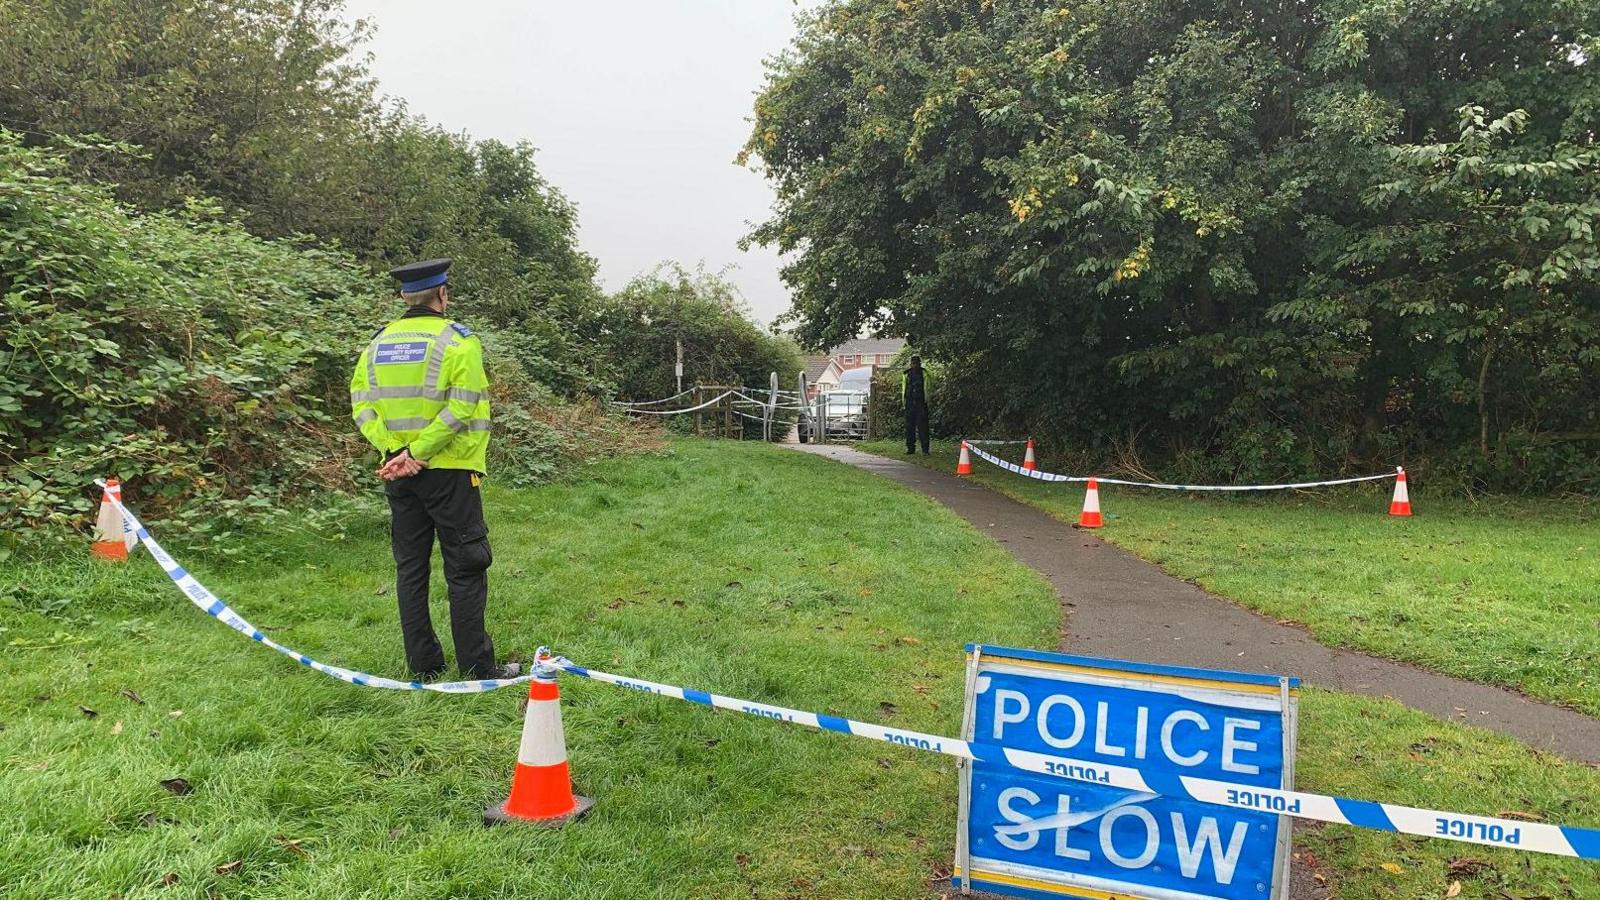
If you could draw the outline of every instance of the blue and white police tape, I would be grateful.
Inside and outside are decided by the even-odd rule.
[[[114,497],[111,501],[122,516],[125,532],[132,532],[147,549],[173,582],[194,605],[239,633],[294,660],[305,666],[345,682],[366,687],[400,690],[431,691],[441,693],[477,693],[526,682],[532,678],[532,674],[512,679],[492,679],[431,683],[395,680],[322,663],[274,641],[246,620],[184,569],[167,553],[133,514]]]
[[[1037,469],[1025,469],[1020,465],[1005,460],[984,451],[973,441],[967,440],[966,444],[974,455],[998,467],[1022,476],[1048,482],[1086,482],[1092,479],[1101,484],[1115,484],[1157,489],[1184,491],[1253,491],[1288,490],[1339,485],[1396,478],[1398,472],[1348,478],[1296,483],[1240,485],[1190,485],[1126,480],[1101,476],[1076,476],[1052,473]],[[1006,443],[997,441],[983,441],[987,444]]]
[[[192,604],[241,634],[306,666],[345,682],[366,687],[446,693],[477,693],[521,683],[558,672],[720,709],[852,735],[963,759],[1000,762],[1019,770],[1066,779],[1106,785],[1143,794],[1182,797],[1219,806],[1271,812],[1294,817],[1468,843],[1600,860],[1600,830],[1433,810],[1155,772],[1017,749],[991,742],[961,740],[709,693],[585,668],[540,647],[532,673],[524,677],[427,684],[389,679],[319,662],[268,638],[180,566],[126,507],[113,498],[126,530],[133,533]]]
[[[621,407],[638,407],[662,404],[688,395],[694,392],[697,388],[689,388],[670,396],[651,400],[631,401],[611,400],[607,401],[609,405]]]
[[[674,415],[699,411],[717,404],[736,392],[729,390],[695,406],[685,408],[666,410],[647,409],[635,407],[628,407],[624,411],[632,414],[651,415]]]
[[[1242,785],[1218,780],[1176,775],[1016,749],[998,743],[961,740],[816,713],[612,674],[580,666],[541,647],[535,662],[535,672],[560,672],[625,688],[774,720],[852,735],[962,759],[1003,763],[1018,770],[1065,779],[1094,783],[1144,794],[1185,798],[1212,805],[1275,813],[1299,818],[1454,841],[1588,859],[1600,859],[1600,829],[1574,827],[1419,808],[1303,792]],[[1046,819],[1039,828],[1057,827]]]

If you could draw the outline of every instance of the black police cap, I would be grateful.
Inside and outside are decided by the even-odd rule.
[[[447,283],[447,273],[452,261],[447,257],[416,262],[397,267],[390,271],[390,275],[401,282],[400,289],[402,293],[413,293]]]

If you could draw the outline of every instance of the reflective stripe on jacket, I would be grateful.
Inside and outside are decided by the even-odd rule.
[[[352,417],[366,439],[385,456],[408,447],[412,456],[435,468],[486,471],[486,456],[490,427],[490,405],[481,342],[470,330],[442,316],[410,315],[390,323],[371,340],[358,359],[350,382]]]

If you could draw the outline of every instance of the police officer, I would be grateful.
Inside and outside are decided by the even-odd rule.
[[[397,571],[396,588],[407,662],[415,677],[431,680],[445,671],[445,657],[431,623],[428,601],[432,547],[437,534],[448,588],[451,628],[459,668],[468,678],[505,678],[519,675],[520,665],[495,665],[493,642],[484,627],[488,569],[492,559],[480,493],[490,429],[490,409],[481,342],[466,326],[447,318],[449,259],[432,259],[392,269],[408,311],[376,333],[359,358],[351,380],[352,417],[364,436],[386,459],[378,474],[384,479],[391,516],[391,543]]]
[[[930,435],[929,424],[929,398],[932,380],[922,366],[920,356],[912,356],[909,367],[901,374],[901,397],[905,418],[905,440],[908,454],[914,454],[916,447],[916,442],[919,436],[923,455],[929,454]]]

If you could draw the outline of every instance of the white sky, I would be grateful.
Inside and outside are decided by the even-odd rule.
[[[611,0],[595,3],[548,0],[347,0],[347,16],[375,22],[372,69],[384,94],[405,99],[412,111],[450,130],[512,143],[525,139],[539,149],[536,159],[542,174],[579,207],[580,245],[599,261],[602,284],[613,290],[666,259],[728,272],[763,325],[788,308],[788,293],[777,274],[778,256],[762,247],[743,253],[736,242],[769,213],[773,195],[761,176],[732,162],[747,137],[755,93],[763,81],[762,59],[782,50],[794,34],[795,0]]]

